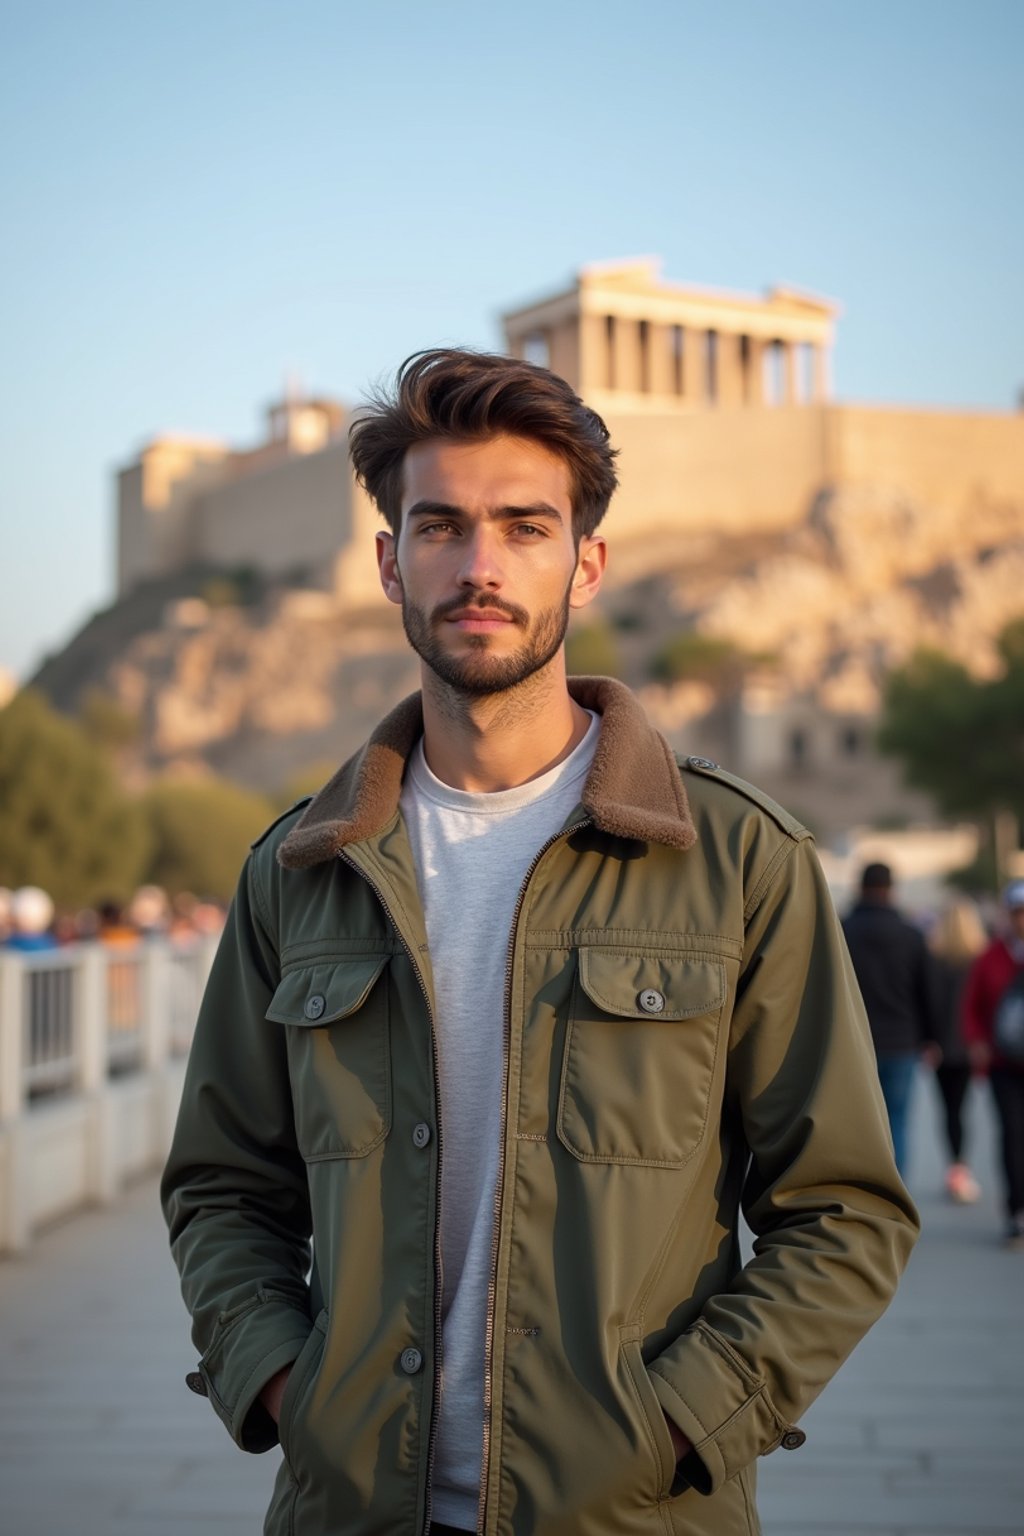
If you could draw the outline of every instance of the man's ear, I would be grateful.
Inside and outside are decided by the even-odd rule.
[[[595,598],[600,589],[606,565],[607,547],[605,539],[597,534],[581,538],[577,555],[576,569],[570,589],[569,602],[571,608],[584,608]]]
[[[398,568],[395,536],[390,531],[379,531],[376,535],[376,549],[378,568],[382,587],[386,597],[393,603],[400,605],[402,601],[402,589],[400,572]]]

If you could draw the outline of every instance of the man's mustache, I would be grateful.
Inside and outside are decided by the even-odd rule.
[[[507,602],[493,595],[483,594],[472,601],[468,601],[464,598],[453,598],[441,603],[433,610],[432,617],[433,621],[442,620],[455,613],[469,613],[495,610],[523,628],[529,623],[529,614],[524,608]]]

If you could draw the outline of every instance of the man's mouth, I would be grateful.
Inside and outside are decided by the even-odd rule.
[[[489,607],[487,608],[462,608],[445,615],[445,621],[468,632],[484,633],[498,630],[515,623],[511,617]]]

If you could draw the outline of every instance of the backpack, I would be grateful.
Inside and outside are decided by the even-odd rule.
[[[1020,969],[1010,982],[997,1003],[993,1024],[993,1034],[994,1044],[998,1052],[1012,1062],[1024,1064],[1024,969]]]

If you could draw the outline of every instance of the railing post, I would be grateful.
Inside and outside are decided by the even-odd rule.
[[[114,1131],[108,1087],[108,1010],[107,953],[99,943],[82,944],[78,960],[78,1028],[79,1088],[88,1105],[88,1123],[86,1143],[87,1185],[90,1198],[100,1204],[110,1204],[116,1194],[117,1184]]]
[[[150,1154],[155,1164],[162,1164],[169,1150],[171,1133],[171,1119],[166,1083],[171,1047],[171,1008],[172,964],[168,939],[160,938],[147,941],[141,956],[141,1004],[142,1066],[147,1075],[151,1109]]]
[[[20,955],[10,953],[0,956],[0,1251],[10,1253],[23,1251],[29,1244],[30,1222],[23,1071],[25,1020],[24,990],[25,970]]]
[[[171,963],[167,941],[162,938],[146,942],[140,958],[141,976],[141,1007],[142,1063],[146,1070],[152,1072],[162,1070],[170,1054],[170,1003]]]

